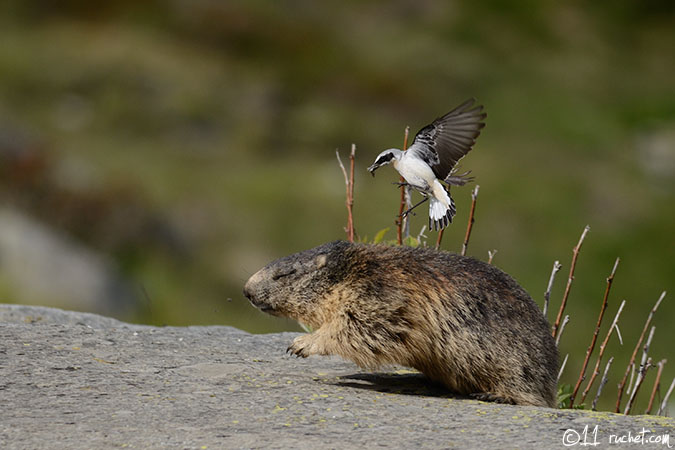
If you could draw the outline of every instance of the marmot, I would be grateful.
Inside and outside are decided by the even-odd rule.
[[[297,337],[287,350],[298,356],[338,354],[369,370],[387,364],[397,364],[414,368],[457,393],[484,400],[523,405],[556,407],[556,385],[558,353],[547,321],[533,300],[510,276],[493,266],[469,257],[423,248],[352,243],[336,241],[273,261],[249,278],[243,292],[253,305],[267,313],[291,318],[312,327],[314,332]]]

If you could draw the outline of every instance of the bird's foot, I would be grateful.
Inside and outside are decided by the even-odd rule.
[[[410,215],[416,216],[416,213],[412,212],[412,209],[409,209],[398,215],[398,217],[402,219]]]
[[[399,217],[403,218],[410,214],[413,210],[428,200],[428,197],[425,197],[424,199],[413,206],[399,215]],[[413,215],[415,215],[414,212]]]

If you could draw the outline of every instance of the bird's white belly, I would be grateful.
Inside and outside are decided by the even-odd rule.
[[[394,167],[406,181],[407,183],[421,191],[428,192],[436,179],[435,175],[430,167],[423,161],[417,158],[407,158],[405,156],[399,161],[394,161]]]

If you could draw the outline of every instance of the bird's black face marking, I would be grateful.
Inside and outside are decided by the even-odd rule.
[[[384,155],[380,156],[376,161],[377,166],[378,165],[382,165],[387,163],[391,161],[394,157],[394,156],[393,152],[389,152]]]
[[[374,177],[375,173],[374,175],[375,170],[381,166],[389,163],[394,157],[394,153],[392,152],[388,152],[378,156],[378,157],[375,161],[368,169],[368,170]]]

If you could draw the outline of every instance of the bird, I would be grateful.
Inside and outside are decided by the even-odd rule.
[[[382,151],[368,169],[374,178],[377,168],[392,163],[406,183],[394,183],[400,186],[410,186],[422,194],[424,199],[403,213],[402,216],[409,214],[412,210],[429,199],[429,229],[442,230],[450,224],[456,212],[455,205],[449,191],[451,185],[461,186],[474,179],[469,176],[470,171],[457,175],[457,163],[472,149],[478,136],[485,125],[483,121],[487,116],[482,105],[475,105],[476,99],[470,98],[454,109],[421,129],[415,136],[411,146],[405,151],[393,148]]]

